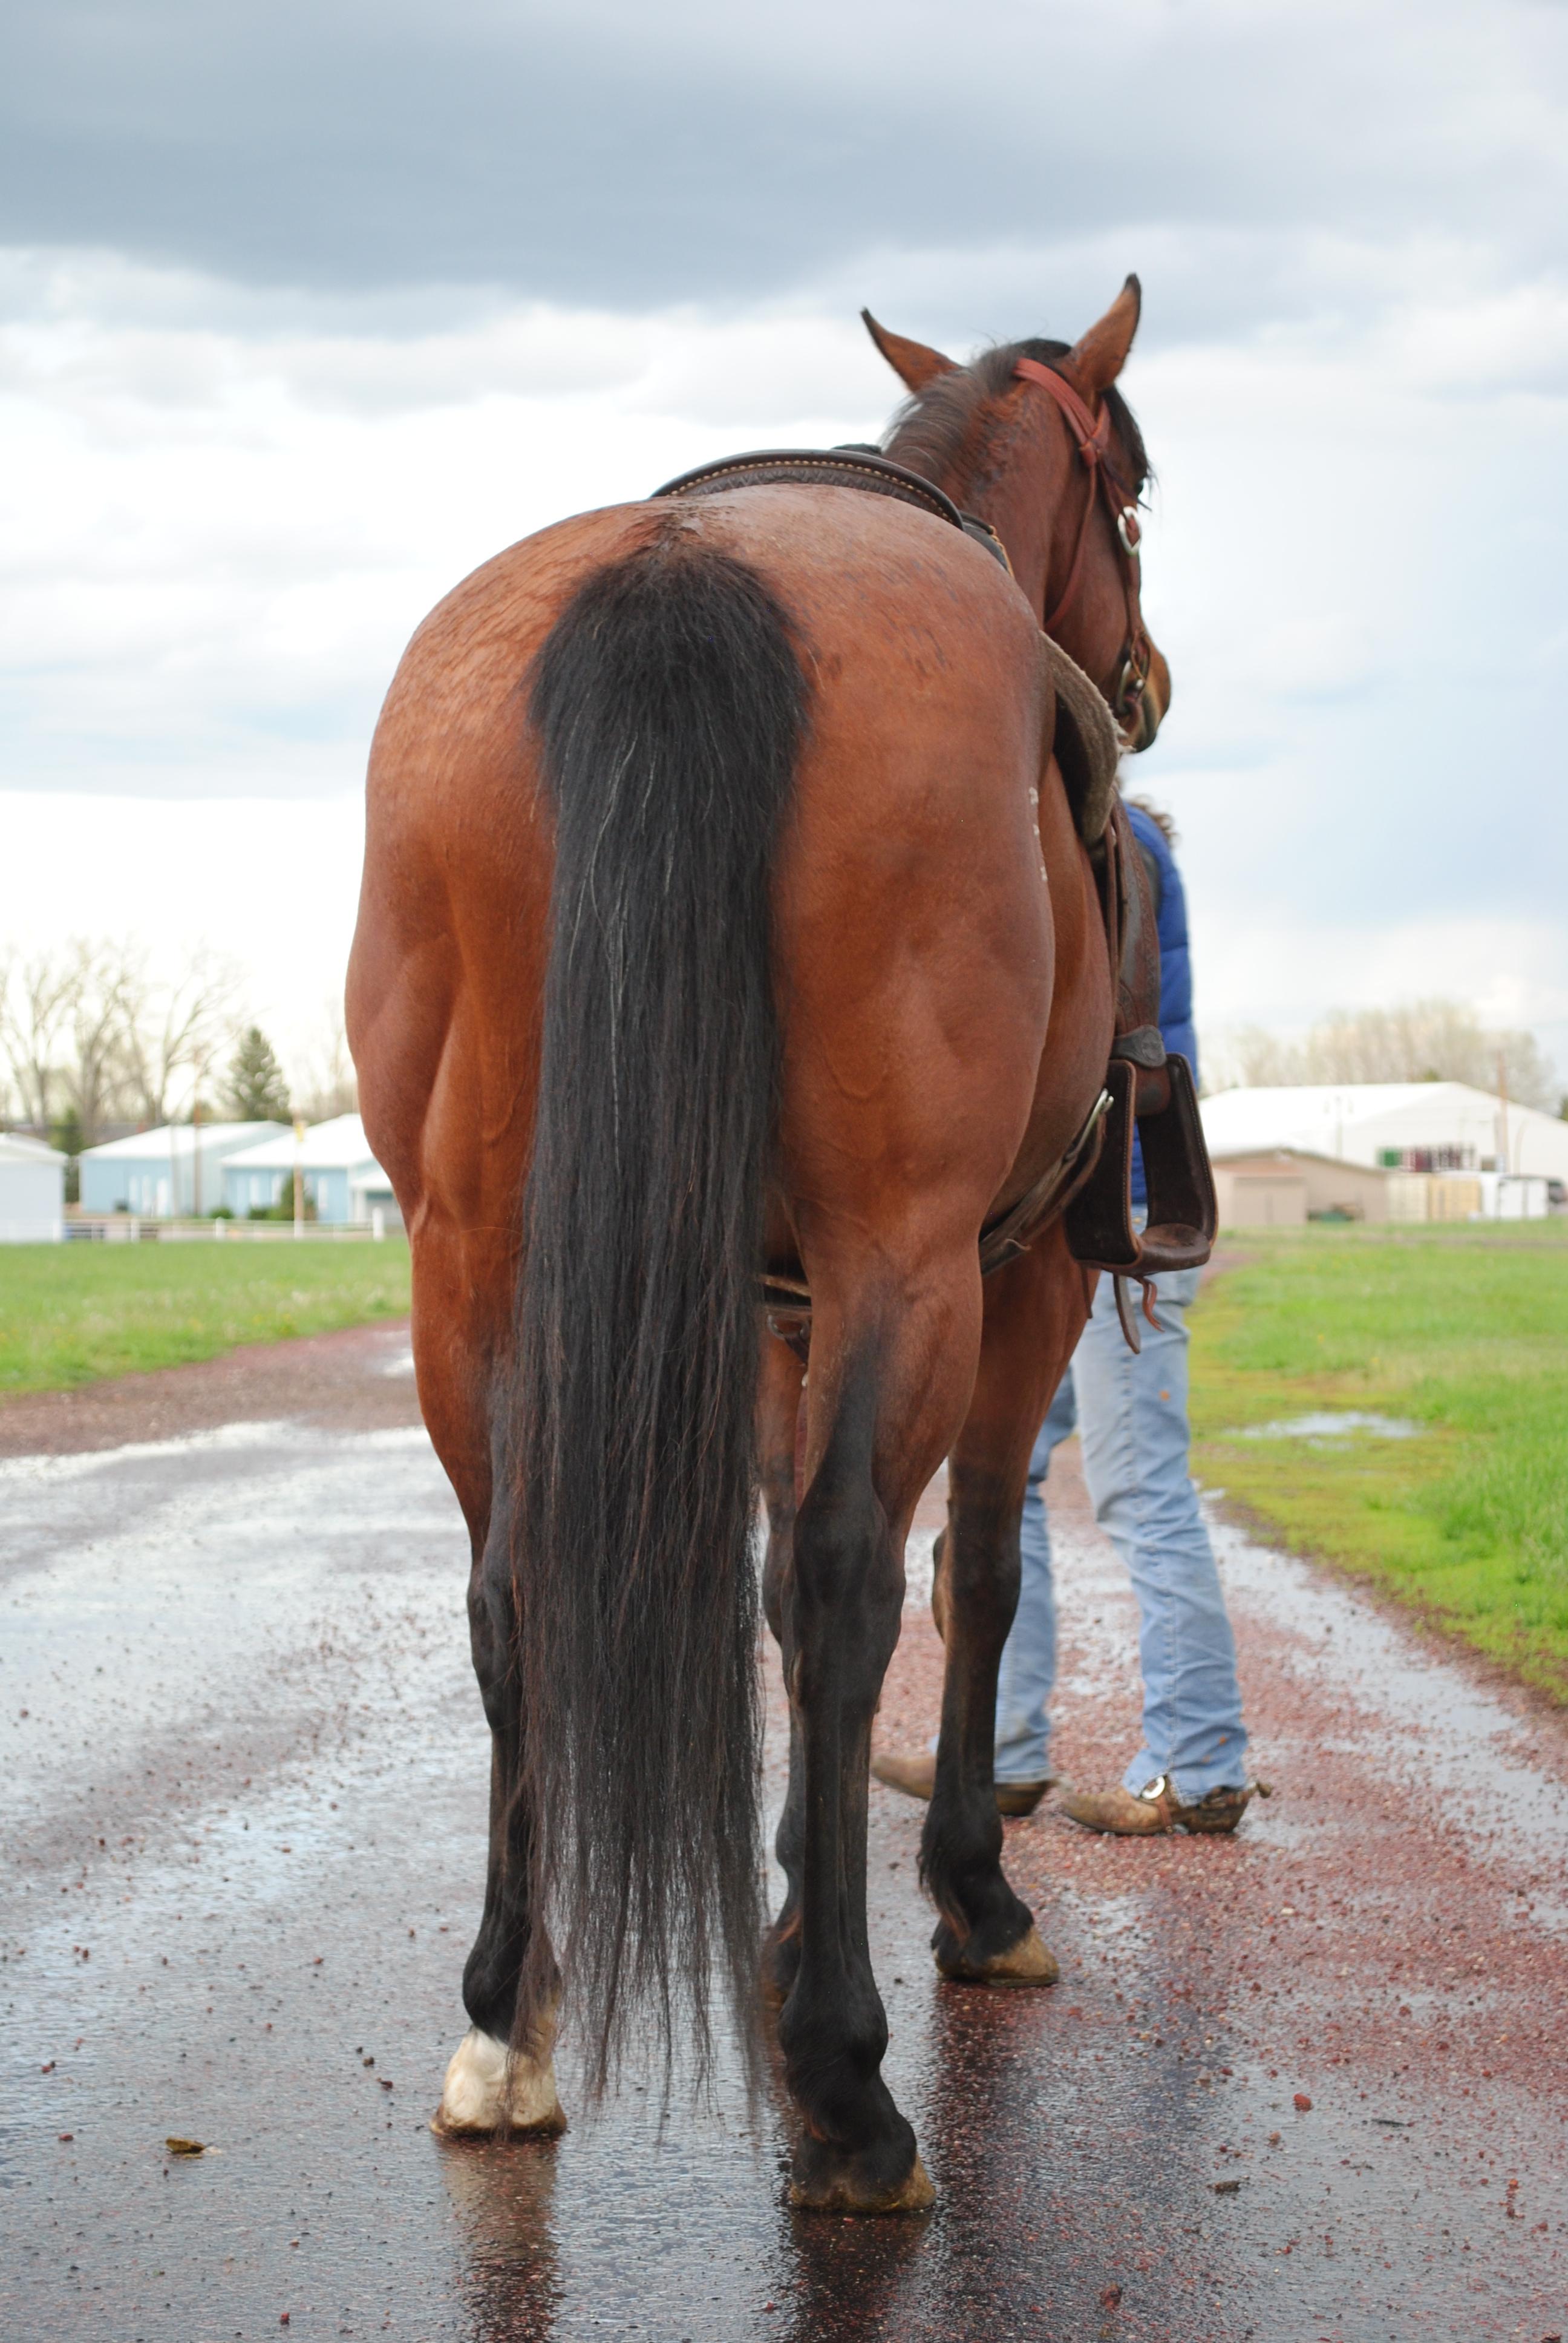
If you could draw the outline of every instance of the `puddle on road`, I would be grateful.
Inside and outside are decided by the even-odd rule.
[[[1353,1437],[1401,1440],[1420,1437],[1424,1428],[1414,1422],[1362,1411],[1319,1411],[1287,1419],[1229,1430],[1218,1436],[1222,1440],[1300,1440],[1316,1448],[1348,1446]]]

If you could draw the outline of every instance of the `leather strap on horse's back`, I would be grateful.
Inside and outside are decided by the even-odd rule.
[[[885,457],[859,448],[835,448],[818,450],[760,450],[701,465],[672,479],[653,492],[654,499],[699,497],[758,486],[810,486],[847,488],[886,496],[913,506],[963,531],[964,517],[947,494],[930,480]]]

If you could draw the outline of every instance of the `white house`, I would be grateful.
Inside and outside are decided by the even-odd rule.
[[[15,1133],[0,1132],[0,1242],[60,1242],[64,1233],[64,1185],[67,1157],[41,1142]]]
[[[1503,1172],[1568,1181],[1568,1122],[1455,1081],[1237,1088],[1204,1099],[1201,1115],[1211,1156],[1232,1155],[1252,1149],[1287,1147],[1376,1168],[1411,1172]]]
[[[292,1131],[238,1151],[225,1166],[226,1200],[237,1219],[271,1207],[291,1195],[297,1160],[318,1220],[326,1223],[367,1222],[378,1208],[396,1222],[397,1210],[390,1182],[369,1149],[359,1115],[347,1113],[309,1128],[297,1150]]]
[[[210,1214],[225,1202],[223,1168],[229,1156],[287,1128],[274,1120],[162,1126],[83,1151],[79,1160],[81,1209],[87,1213],[105,1214],[120,1212],[157,1218]]]

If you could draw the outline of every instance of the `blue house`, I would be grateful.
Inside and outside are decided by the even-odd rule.
[[[223,1168],[233,1154],[285,1132],[288,1127],[272,1120],[162,1126],[83,1151],[79,1159],[81,1210],[93,1215],[126,1212],[141,1217],[208,1216],[226,1201]]]
[[[228,1159],[224,1168],[225,1199],[237,1220],[246,1218],[253,1211],[267,1209],[290,1197],[297,1161],[318,1222],[325,1223],[367,1223],[379,1208],[395,1225],[397,1215],[390,1182],[367,1146],[360,1116],[346,1113],[308,1129],[297,1148],[291,1131],[240,1151]]]

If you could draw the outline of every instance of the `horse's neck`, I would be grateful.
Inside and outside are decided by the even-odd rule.
[[[1066,575],[1078,514],[1074,493],[1072,452],[1064,432],[1027,413],[1006,417],[978,453],[968,452],[938,484],[964,510],[973,513],[995,528],[1006,548],[1016,581],[1040,618],[1044,618],[1049,587]]]
[[[1070,595],[1066,593],[1084,530],[1097,527],[1094,512],[1085,513],[1085,498],[1094,498],[1094,485],[1064,429],[1017,435],[1010,462],[1005,444],[997,451],[1005,460],[975,466],[967,487],[940,483],[961,508],[975,513],[996,529],[1007,550],[1015,579],[1043,627],[1049,615],[1052,637],[1108,696],[1114,686],[1125,616],[1121,580],[1106,578],[1086,544]]]

